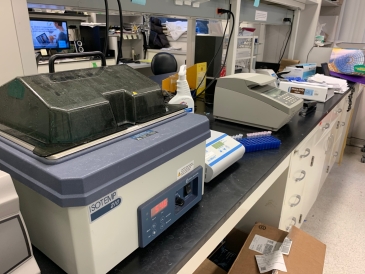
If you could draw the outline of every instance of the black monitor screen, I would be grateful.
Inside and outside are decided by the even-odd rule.
[[[63,21],[54,21],[34,20],[30,20],[31,31],[34,47],[34,49],[69,49],[70,45],[68,33],[67,22]]]
[[[19,216],[16,216],[0,221],[0,273],[9,273],[15,268],[30,257],[31,253],[29,244],[23,224]]]

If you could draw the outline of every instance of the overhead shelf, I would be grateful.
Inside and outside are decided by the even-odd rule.
[[[338,1],[322,0],[322,2],[321,6],[328,6],[335,7],[339,6],[339,2]]]
[[[123,39],[126,40],[133,40],[140,39],[142,38],[140,34],[132,33],[134,34],[123,33]],[[118,37],[122,36],[118,33],[114,33],[116,34],[109,34],[109,37]]]
[[[87,21],[87,20],[89,16],[88,15],[69,13],[57,13],[39,12],[29,12],[29,17],[32,19],[55,19],[60,20],[58,19],[68,20],[83,21]]]

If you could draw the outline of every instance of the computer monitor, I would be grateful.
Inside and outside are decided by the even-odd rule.
[[[34,49],[56,49],[60,50],[65,49],[69,49],[70,47],[69,37],[67,25],[66,21],[37,20],[36,20],[30,19],[31,32],[34,46]]]

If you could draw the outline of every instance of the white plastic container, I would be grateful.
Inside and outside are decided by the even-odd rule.
[[[182,65],[180,68],[179,74],[179,78],[177,81],[177,92],[176,96],[172,98],[169,102],[169,104],[183,104],[188,106],[185,109],[186,112],[194,113],[194,101],[191,95],[190,89],[188,83],[186,79],[186,65]]]

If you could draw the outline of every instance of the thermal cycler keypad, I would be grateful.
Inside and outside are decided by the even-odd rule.
[[[301,99],[295,96],[288,93],[289,94],[285,94],[278,97],[276,99],[281,102],[287,105],[291,105],[295,103],[299,100],[301,100]]]

